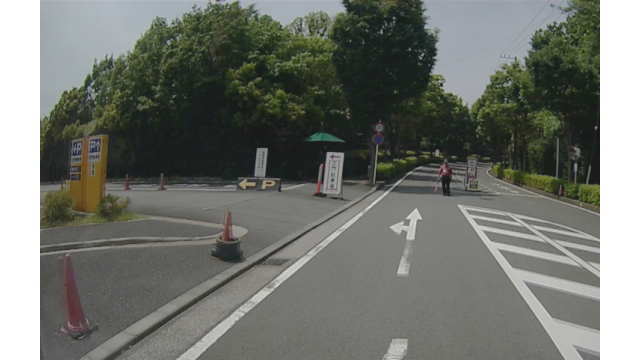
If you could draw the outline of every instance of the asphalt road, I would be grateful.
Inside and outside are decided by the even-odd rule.
[[[65,317],[62,293],[62,266],[60,254],[41,255],[40,266],[41,327],[40,331],[45,359],[77,359],[136,321],[193,287],[234,265],[210,256],[211,244],[185,243],[171,246],[152,245],[129,248],[104,248],[74,253],[73,258],[75,272],[84,311],[90,319],[98,324],[98,330],[82,341],[75,341],[60,333],[59,329]],[[130,210],[143,214],[181,218],[220,224],[226,209],[232,211],[234,224],[246,228],[249,232],[243,239],[244,256],[250,256],[295,231],[324,216],[369,190],[367,186],[356,184],[345,185],[344,199],[316,198],[312,196],[314,185],[304,184],[281,192],[223,192],[191,189],[183,187],[178,190],[158,191],[120,191],[108,188],[108,192],[131,198]],[[41,232],[41,244],[49,244],[135,236],[201,236],[219,232],[215,229],[146,219],[141,221],[48,229]],[[57,185],[41,186],[41,201],[45,192],[60,189]]]
[[[563,359],[599,359],[599,216],[531,194],[488,177],[481,168],[480,183],[483,191],[478,193],[465,192],[459,182],[452,183],[452,196],[447,198],[434,190],[436,167],[423,167],[415,171],[377,203],[373,203],[321,242],[316,248],[295,263],[213,328],[203,338],[195,338],[180,360],[205,359]]]

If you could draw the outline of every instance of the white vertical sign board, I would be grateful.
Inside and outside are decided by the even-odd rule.
[[[328,194],[341,194],[342,186],[342,181],[344,158],[344,153],[336,152],[328,152],[326,156],[323,193]]]
[[[255,164],[254,173],[254,177],[259,177],[261,178],[266,177],[267,160],[268,152],[268,148],[257,148]]]

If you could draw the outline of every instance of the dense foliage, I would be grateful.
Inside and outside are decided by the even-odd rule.
[[[591,182],[599,182],[599,143],[597,127],[599,124],[599,0],[571,0],[565,10],[568,15],[566,21],[552,24],[536,32],[531,39],[531,48],[523,63],[516,59],[513,63],[503,65],[492,77],[483,94],[471,108],[479,139],[494,156],[507,162],[515,169],[555,175],[555,157],[556,137],[560,138],[561,177],[569,178],[571,162],[567,161],[569,145],[576,145],[581,149],[582,156],[579,160],[579,179],[585,180],[588,166],[592,164]]]
[[[202,8],[195,7],[180,18],[169,22],[161,17],[155,19],[130,52],[117,57],[109,56],[95,63],[82,85],[64,92],[52,111],[41,122],[41,175],[43,180],[66,178],[69,141],[80,136],[99,133],[110,135],[109,176],[157,176],[161,171],[170,176],[246,176],[252,172],[256,147],[269,147],[269,176],[314,177],[320,152],[324,149],[341,151],[367,148],[371,138],[370,123],[380,118],[392,124],[385,135],[394,139],[393,151],[402,148],[430,147],[439,142],[452,152],[465,151],[459,143],[446,143],[464,138],[451,133],[466,128],[469,138],[473,132],[467,108],[458,97],[443,91],[444,78],[430,75],[435,55],[435,35],[425,27],[421,1],[346,1],[347,12],[332,19],[324,12],[314,12],[297,19],[285,27],[268,16],[261,15],[252,7],[243,7],[238,3],[211,3]],[[342,40],[354,36],[375,37],[381,57],[366,60],[367,64],[383,66],[365,74],[355,68],[348,70],[338,58],[347,56]],[[317,131],[326,131],[346,140],[347,144],[324,146],[303,142],[306,137]],[[350,152],[347,157],[346,175],[364,174],[367,166],[366,152]],[[356,30],[346,25],[355,17],[367,17],[379,27]],[[377,95],[355,95],[359,86],[370,86],[390,96],[388,102]],[[361,83],[364,74],[369,85]]]

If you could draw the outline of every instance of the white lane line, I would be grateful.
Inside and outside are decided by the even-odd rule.
[[[599,278],[599,271],[593,267],[588,263],[565,248],[539,231],[535,229],[530,225],[526,223],[514,215],[511,215],[513,219],[519,222],[529,230],[541,238],[547,243],[552,246],[565,255],[570,258],[583,268]]]
[[[284,187],[280,190],[285,191],[294,189],[307,185],[303,183],[303,184],[294,185],[286,187]]]
[[[500,223],[515,226],[521,227],[523,226],[519,223],[515,221],[501,219],[497,218],[481,216],[477,215],[471,215],[471,217],[477,220],[482,220],[486,221]]]
[[[571,204],[549,197],[540,195],[526,189],[518,187],[519,190],[535,195],[535,197],[543,198],[552,201],[559,203],[563,205],[575,208],[599,217],[600,215],[599,213]],[[497,178],[489,174],[490,167],[486,172],[487,176],[494,179],[495,180],[503,182],[503,180]],[[507,184],[514,187],[516,186],[505,182]]]
[[[599,356],[600,350],[600,333],[598,330],[563,321],[558,319],[554,319],[556,323],[555,325],[557,333],[558,333],[568,342],[579,348],[586,350],[586,352],[594,353]]]
[[[515,272],[523,281],[543,287],[595,300],[600,300],[600,289],[597,287],[564,279],[553,277],[519,269],[514,269]]]
[[[408,343],[408,339],[397,338],[392,340],[389,346],[386,354],[384,355],[383,360],[400,360],[404,359],[407,354]]]
[[[533,228],[541,231],[570,236],[588,240],[599,242],[600,240],[590,235],[586,234],[579,233],[561,230],[542,226],[534,225],[533,224]]]
[[[499,250],[522,255],[533,257],[540,259],[546,260],[573,266],[579,266],[576,262],[565,256],[558,255],[546,252],[534,250],[526,248],[511,245],[500,243],[494,243],[494,247],[495,245]]]
[[[590,263],[590,264],[599,270],[600,270],[600,265],[599,263],[591,262]]]
[[[299,270],[308,262],[316,256],[319,252],[330,244],[351,226],[399,185],[405,178],[414,172],[410,171],[390,188],[381,195],[372,203],[328,236],[291,265],[232,313],[218,324],[178,358],[177,360],[195,360],[214,344],[226,333],[241,319],[249,312],[278,288],[283,283]]]
[[[410,259],[413,249],[413,244],[414,240],[407,239],[399,265],[397,271],[397,276],[402,277],[408,277],[410,269]]]
[[[500,266],[543,327],[565,360],[582,360],[582,358],[574,347],[558,336],[554,320],[549,314],[525,283],[520,279],[501,252],[492,244],[494,244],[473,220],[467,211],[465,206],[458,205],[460,210],[476,233],[496,260]]]
[[[530,240],[541,242],[545,242],[534,234],[528,234],[520,232],[495,228],[487,226],[478,225],[478,227],[481,231],[488,232],[514,237]]]
[[[600,254],[600,249],[596,247],[586,246],[587,245],[578,244],[566,241],[556,240],[555,240],[557,243],[565,247],[571,248],[584,251]]]

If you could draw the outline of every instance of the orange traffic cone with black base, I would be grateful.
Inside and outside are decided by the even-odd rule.
[[[220,237],[217,239],[215,248],[211,250],[211,255],[217,257],[222,260],[236,262],[244,260],[243,252],[240,248],[240,239],[233,237],[233,228],[230,210],[226,210],[224,221],[224,225],[223,232]]]
[[[82,339],[89,335],[95,328],[91,326],[89,321],[84,314],[80,300],[76,283],[70,254],[66,254],[64,257],[64,294],[67,318],[66,322],[60,330],[77,340]]]

